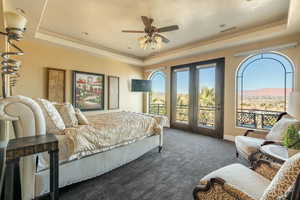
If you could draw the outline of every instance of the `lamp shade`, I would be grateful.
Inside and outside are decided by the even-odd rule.
[[[288,114],[289,114],[298,120],[300,120],[300,92],[292,92],[289,97],[288,108]]]
[[[8,28],[17,28],[22,30],[26,27],[27,19],[23,16],[14,12],[7,11],[9,12],[5,12],[6,26]]]

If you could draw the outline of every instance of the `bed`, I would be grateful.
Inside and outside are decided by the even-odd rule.
[[[148,115],[147,114],[128,112],[113,112],[88,116],[89,125],[81,125],[74,127],[64,129],[63,134],[57,135],[60,149],[59,156],[59,187],[62,187],[101,175],[136,159],[152,149],[157,148],[161,151],[163,143],[163,127],[166,122],[164,117]],[[33,134],[40,135],[47,134],[45,130],[45,118],[39,105],[33,100],[27,97],[21,96],[15,96],[0,100],[0,118],[8,120],[16,121],[17,126],[18,137],[32,136]],[[49,159],[47,153],[43,153],[38,155],[25,158],[22,162],[21,168],[22,178],[22,193],[23,199],[31,199],[49,193]]]

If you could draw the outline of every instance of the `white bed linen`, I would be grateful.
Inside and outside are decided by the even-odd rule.
[[[93,154],[105,151],[121,146],[129,144],[153,135],[159,135],[162,131],[164,121],[163,117],[146,115],[147,114],[128,112],[110,112],[112,113],[96,114],[98,115],[89,116],[88,119],[91,125],[81,125],[74,127],[64,129],[64,135],[58,135],[57,137],[59,141],[59,159],[60,163],[71,161],[77,159]],[[49,157],[47,153],[39,154],[38,171],[40,171],[48,168],[49,164]]]

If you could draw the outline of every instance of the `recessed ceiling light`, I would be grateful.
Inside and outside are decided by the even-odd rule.
[[[16,8],[16,9],[18,12],[23,14],[24,15],[27,13],[21,8]]]

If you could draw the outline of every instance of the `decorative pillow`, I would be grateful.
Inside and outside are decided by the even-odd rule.
[[[76,107],[76,111],[74,112],[76,112],[76,116],[78,120],[79,125],[89,125],[89,124],[88,120],[85,116],[78,107],[77,109]]]
[[[63,130],[65,129],[65,125],[60,115],[57,110],[52,103],[45,99],[36,99],[36,101],[40,106],[43,112],[46,122],[46,131],[47,133],[58,134],[63,134]]]
[[[69,103],[55,103],[54,105],[61,116],[67,128],[77,126],[78,124],[78,122],[73,105]]]
[[[289,189],[295,182],[299,173],[300,173],[300,153],[298,153],[290,158],[283,164],[281,168],[273,179],[270,184],[265,191],[261,199],[259,200],[275,200],[279,197],[285,194]]]
[[[284,117],[277,122],[276,122],[266,137],[267,141],[268,140],[279,142],[282,142],[285,134],[287,130],[290,125],[296,125],[298,128],[299,122],[297,120],[291,117]]]

